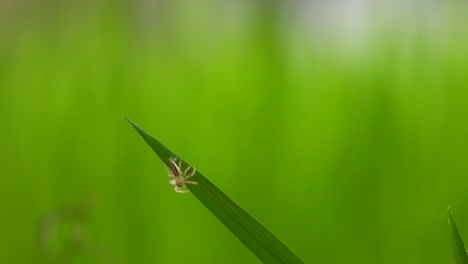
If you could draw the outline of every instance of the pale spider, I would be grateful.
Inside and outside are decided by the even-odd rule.
[[[169,159],[171,172],[167,169],[170,180],[169,183],[175,186],[174,190],[179,193],[185,193],[189,192],[188,187],[187,189],[186,184],[198,185],[198,182],[186,180],[188,179],[196,174],[196,170],[193,166],[189,166],[184,170],[181,169],[182,162],[180,159],[177,165],[177,162],[176,164],[177,158],[171,158]],[[190,173],[188,171],[192,170]]]

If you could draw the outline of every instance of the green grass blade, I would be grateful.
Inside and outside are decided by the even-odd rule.
[[[454,256],[457,264],[468,264],[468,257],[467,252],[462,239],[459,233],[451,213],[450,209],[450,207],[448,211],[449,215],[449,223],[450,227],[453,246],[454,252]]]
[[[201,202],[252,252],[264,263],[284,263],[291,264],[303,262],[291,251],[274,235],[259,222],[225,194],[198,171],[191,179],[198,182],[198,185],[189,185],[187,186],[196,197]],[[177,157],[181,160],[184,168],[190,165],[172,152],[161,143],[132,121],[127,119],[153,150],[168,167],[169,165],[169,159]]]

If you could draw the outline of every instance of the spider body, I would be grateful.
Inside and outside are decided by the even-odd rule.
[[[170,179],[169,183],[175,186],[174,190],[179,193],[186,193],[190,191],[186,188],[186,184],[188,184],[197,185],[198,183],[194,181],[186,180],[195,175],[196,171],[197,170],[193,167],[189,166],[184,170],[183,171],[181,167],[182,163],[180,159],[177,165],[176,160],[176,158],[171,158],[169,161],[170,165],[170,169],[171,171],[168,170],[168,175]]]

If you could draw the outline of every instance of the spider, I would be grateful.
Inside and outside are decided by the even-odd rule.
[[[169,182],[170,184],[175,186],[174,190],[179,193],[186,193],[190,191],[186,188],[186,184],[198,185],[198,182],[192,181],[188,181],[189,178],[195,175],[196,171],[195,167],[189,166],[184,170],[182,170],[181,165],[181,160],[179,160],[178,164],[176,163],[177,159],[178,158],[169,158],[171,172],[167,169],[170,180]],[[190,173],[188,171],[192,170]]]

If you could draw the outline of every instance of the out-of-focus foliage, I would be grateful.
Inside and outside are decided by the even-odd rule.
[[[0,263],[259,263],[192,195],[175,194],[164,170],[146,145],[135,143],[135,134],[120,115],[130,116],[192,164],[267,226],[308,263],[447,263],[453,259],[444,210],[448,202],[457,209],[457,223],[461,230],[468,217],[466,189],[468,182],[468,45],[464,7],[444,4],[441,14],[427,16],[414,12],[411,20],[395,18],[386,24],[375,18],[390,16],[379,8],[365,24],[367,31],[328,31],[327,22],[343,18],[307,19],[307,9],[277,1],[273,6],[259,0],[256,5],[237,1],[156,1],[63,1],[1,1],[0,9]]]

